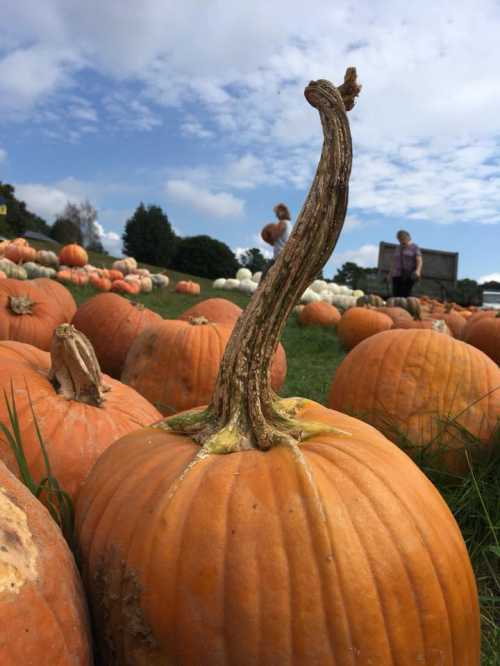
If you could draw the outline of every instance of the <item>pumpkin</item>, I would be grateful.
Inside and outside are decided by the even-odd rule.
[[[343,315],[337,325],[337,334],[342,345],[346,350],[350,350],[366,338],[380,332],[390,329],[393,325],[391,318],[384,314],[374,310],[363,307],[356,307],[349,308]]]
[[[45,292],[32,282],[23,282],[12,279],[5,279],[0,282],[0,340],[14,340],[27,343],[45,350],[50,349],[53,333],[56,327],[65,321],[65,315],[61,307]]]
[[[89,282],[92,286],[100,291],[106,291],[104,292],[110,291],[112,284],[111,280],[109,278],[100,276],[96,273],[89,275]]]
[[[303,325],[336,326],[341,317],[340,313],[335,306],[329,304],[323,301],[318,301],[305,305],[299,313],[299,322]]]
[[[440,320],[444,321],[451,333],[455,338],[462,339],[464,330],[466,325],[465,319],[457,312],[451,310],[448,312],[444,312],[437,315],[431,315],[431,318]]]
[[[109,269],[111,270],[107,271],[108,275],[105,277],[109,277],[109,278],[112,282],[116,280],[123,280],[124,276],[124,275],[121,271],[114,269]]]
[[[30,398],[45,443],[53,474],[67,493],[74,498],[95,461],[110,444],[124,434],[158,420],[161,416],[155,408],[129,387],[101,373],[90,343],[82,334],[69,324],[64,324],[56,329],[50,354],[27,344],[12,342],[0,342],[0,392],[5,391],[9,394],[12,383],[23,443],[28,465],[37,483],[46,475],[43,457],[34,426],[30,403]],[[19,472],[13,453],[0,431],[0,458],[17,476]],[[0,400],[0,421],[8,424],[8,414],[4,400]]]
[[[498,365],[500,365],[500,312],[494,316],[481,318],[468,330],[467,342],[483,352],[493,360]]]
[[[412,321],[412,318],[408,311],[400,307],[394,306],[383,306],[377,308],[377,311],[387,315],[393,320],[393,323],[397,323],[401,319],[405,320]]]
[[[209,400],[214,388],[221,360],[226,345],[231,335],[233,323],[223,324],[208,321],[205,317],[191,317],[188,321],[176,320],[164,320],[153,324],[144,329],[133,342],[128,353],[121,378],[123,382],[131,386],[158,408],[165,416],[205,404]],[[274,390],[279,391],[283,384],[286,376],[286,355],[283,347],[279,344],[271,370],[271,383]]]
[[[74,243],[63,246],[59,253],[59,263],[71,267],[84,267],[88,262],[88,255],[84,248],[75,243]]]
[[[118,271],[122,273],[122,275],[126,275],[130,273],[137,268],[137,263],[135,259],[131,257],[125,257],[125,258],[115,261],[112,266],[112,269]]]
[[[262,228],[261,233],[261,238],[267,243],[273,245],[275,241],[276,241],[280,234],[278,227],[279,223],[269,223]]]
[[[223,324],[233,325],[239,317],[242,312],[241,308],[233,302],[223,298],[211,298],[202,301],[184,311],[177,319],[188,321],[193,318],[205,317],[208,321]]]
[[[27,245],[16,245],[12,243],[5,248],[4,254],[5,258],[10,260],[17,264],[30,261],[34,261],[36,257],[36,250],[35,250]]]
[[[133,342],[146,326],[161,321],[160,315],[146,308],[142,304],[133,302],[114,293],[96,295],[80,305],[72,320],[72,324],[79,330],[85,334],[92,344],[101,367],[104,372],[116,378],[120,377],[127,354]]]
[[[451,336],[451,332],[447,325],[443,319],[433,319],[429,318],[429,319],[410,320],[400,319],[394,322],[393,327],[399,329],[409,329],[432,330],[444,333]]]
[[[72,272],[68,267],[67,269],[63,269],[58,271],[56,275],[56,279],[61,282],[64,283],[70,283],[72,280]]]
[[[113,280],[111,287],[111,291],[121,293],[132,294],[134,295],[140,293],[140,285],[135,281],[117,280]]]
[[[295,303],[328,258],[326,249],[334,246],[346,213],[352,144],[345,109],[350,109],[358,89],[351,69],[339,90],[324,81],[309,83],[305,96],[320,112],[325,138],[318,174],[286,247],[241,316],[228,343],[210,406],[171,417],[159,425],[126,436],[108,449],[94,467],[77,502],[77,537],[83,572],[94,614],[99,656],[102,664],[163,664],[217,666],[221,664],[340,665],[414,666],[418,663],[479,666],[480,641],[478,602],[474,577],[461,534],[443,498],[409,458],[370,426],[307,400],[278,398],[270,389],[268,368],[279,336]]]
[[[486,355],[467,344],[431,330],[392,330],[366,340],[348,354],[337,369],[331,388],[328,403],[330,407],[362,418],[397,443],[405,443],[410,454],[427,456],[433,465],[458,474],[468,469],[463,452],[463,428],[482,442],[487,452],[492,447],[500,408],[500,371]]]
[[[463,330],[462,334],[463,340],[467,342],[472,330],[476,323],[484,318],[488,318],[496,316],[496,312],[492,310],[480,310],[472,313],[470,317],[467,319],[466,324]]]
[[[385,302],[380,296],[373,294],[369,294],[365,295],[357,297],[356,305],[359,307],[366,305],[368,305],[379,308],[384,306]]]
[[[190,281],[179,281],[176,285],[175,290],[176,292],[196,295],[200,293],[200,284]]]
[[[75,270],[71,272],[71,277],[70,282],[75,285],[80,286],[86,286],[89,282],[89,277],[87,273]]]
[[[418,319],[421,315],[421,307],[419,299],[415,297],[392,297],[387,300],[387,305],[391,307],[400,307],[407,310],[414,318]]]
[[[166,288],[169,284],[169,279],[167,275],[162,274],[158,273],[159,274],[151,274],[151,279],[155,288]]]
[[[57,269],[59,268],[59,260],[57,255],[53,251],[43,250],[39,250],[36,254],[36,262],[40,265]]]
[[[4,272],[0,270],[0,279],[6,279],[7,277],[7,276]]]
[[[46,278],[35,278],[32,283],[47,294],[48,294],[51,299],[57,302],[61,309],[64,317],[64,322],[70,322],[72,319],[77,309],[76,303],[70,291],[63,285],[53,280]]]
[[[2,621],[0,632],[0,663],[4,666],[18,666],[30,664],[41,664],[89,666],[93,663],[91,637],[84,593],[78,571],[71,553],[58,527],[42,504],[0,462],[0,569],[2,573],[0,585],[0,614]]]
[[[23,267],[26,272],[28,278],[33,279],[41,277],[45,277],[49,278],[53,277],[57,272],[53,269],[48,267],[42,266],[34,262],[27,262],[23,264]]]
[[[252,271],[247,268],[241,267],[237,272],[235,276],[235,278],[239,280],[240,281],[247,279],[252,279]]]

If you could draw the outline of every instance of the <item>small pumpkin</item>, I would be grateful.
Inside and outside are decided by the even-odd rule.
[[[18,264],[21,263],[32,261],[36,258],[36,250],[27,245],[18,245],[11,243],[6,248],[4,252],[4,257]]]
[[[363,340],[382,331],[389,330],[393,325],[391,318],[384,314],[375,310],[357,306],[349,309],[343,314],[337,325],[337,334],[343,347],[348,351],[352,349]]]
[[[192,281],[180,281],[176,284],[175,291],[179,293],[191,294],[196,295],[200,293],[200,285]]]
[[[419,299],[415,297],[392,297],[387,300],[387,305],[393,307],[400,307],[408,311],[412,316],[414,318],[418,319],[421,315],[421,307]]]
[[[97,360],[90,344],[83,334],[67,323],[56,329],[49,354],[29,345],[16,342],[0,342],[0,395],[4,390],[9,396],[12,384],[20,428],[20,432],[29,469],[38,483],[46,476],[45,465],[36,432],[30,405],[31,401],[45,443],[53,474],[73,499],[96,460],[111,443],[124,434],[158,420],[161,416],[155,408],[129,387],[101,373]],[[19,475],[17,464],[10,446],[0,431],[0,457],[13,473]],[[0,399],[0,421],[8,423],[7,408],[4,401]]]
[[[124,293],[134,295],[140,293],[140,284],[136,281],[127,281],[124,279],[122,280],[115,280],[112,282],[111,291],[120,293]]]
[[[53,251],[43,250],[39,250],[36,255],[36,262],[40,265],[53,268],[57,270],[59,267],[59,260],[57,255]]]
[[[89,666],[93,663],[91,636],[84,592],[74,559],[58,527],[42,504],[0,462],[0,569],[2,573],[0,581],[0,615],[2,622],[0,629],[0,663],[4,666],[18,666],[30,664]]]
[[[333,327],[337,325],[341,318],[341,315],[335,306],[329,304],[323,301],[318,301],[305,305],[300,312],[298,317],[300,324],[307,326],[322,326]]]
[[[169,284],[169,280],[168,276],[163,274],[158,273],[156,274],[151,274],[151,279],[153,283],[153,286],[157,288],[166,288]]]
[[[141,304],[133,302],[115,293],[95,295],[79,306],[72,320],[72,324],[86,335],[92,344],[102,370],[108,374],[116,378],[120,377],[130,346],[146,326],[162,321],[160,315],[148,309]]]
[[[365,305],[368,305],[379,308],[385,306],[385,302],[380,296],[373,294],[366,294],[357,298],[356,304],[359,308]]]
[[[88,262],[88,255],[85,249],[76,243],[72,243],[64,246],[59,253],[59,263],[71,267],[84,267]]]
[[[121,272],[123,276],[127,275],[137,268],[137,262],[134,258],[130,257],[125,257],[125,258],[115,261],[112,266],[112,269]]]
[[[100,276],[96,273],[89,275],[89,282],[92,286],[100,291],[104,291],[105,292],[110,291],[112,284],[111,280],[109,278]]]

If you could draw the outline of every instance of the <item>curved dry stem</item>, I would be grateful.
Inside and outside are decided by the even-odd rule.
[[[361,88],[357,82],[355,68],[348,68],[344,82],[339,88],[324,80],[311,82],[305,89],[306,100],[319,111],[324,137],[322,152],[313,183],[289,240],[237,322],[224,354],[212,400],[206,411],[171,417],[162,427],[189,434],[204,446],[215,452],[224,452],[254,448],[265,450],[274,446],[294,444],[317,430],[317,426],[298,424],[271,389],[269,379],[269,368],[283,329],[290,313],[309,284],[313,281],[332,253],[343,225],[347,209],[349,180],[352,161],[351,135],[346,111],[352,108]]]
[[[51,368],[49,378],[59,392],[68,400],[74,400],[96,406],[100,406],[104,400],[103,394],[110,388],[103,384],[100,367],[92,345],[86,336],[70,324],[62,324],[55,329],[50,352],[51,356]]]

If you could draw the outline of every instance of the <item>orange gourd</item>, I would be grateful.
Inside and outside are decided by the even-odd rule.
[[[337,325],[341,317],[340,313],[335,306],[334,306],[322,301],[316,301],[306,305],[300,310],[298,318],[301,324],[307,326],[322,326],[333,327]]]
[[[37,483],[45,476],[45,466],[34,426],[29,401],[30,397],[45,442],[53,474],[73,498],[96,460],[109,445],[120,436],[157,420],[161,416],[155,408],[129,387],[106,376],[101,376],[98,364],[87,340],[70,325],[64,324],[56,330],[50,354],[26,344],[14,342],[0,342],[0,396],[5,391],[9,396],[12,383],[23,443],[29,467]],[[13,473],[19,474],[14,455],[5,438],[0,431],[0,457]],[[8,413],[3,397],[0,401],[0,421],[8,424]]]
[[[196,295],[200,293],[200,284],[190,281],[180,281],[176,284],[175,291],[179,293],[191,294]]]
[[[431,330],[392,330],[366,340],[350,352],[337,369],[331,388],[328,403],[330,407],[361,418],[380,430],[396,443],[404,444],[416,456],[424,452],[434,466],[442,467],[454,473],[462,473],[467,467],[463,451],[464,441],[463,428],[483,443],[486,450],[491,450],[500,412],[500,371],[487,356],[467,344]]]
[[[12,279],[5,279],[0,282],[0,340],[13,340],[30,344],[47,351],[50,347],[53,333],[58,325],[66,321],[66,317],[60,305],[32,281],[24,281]]]
[[[426,665],[479,666],[480,637],[477,591],[465,544],[449,509],[439,493],[410,459],[370,426],[301,398],[280,399],[270,390],[268,369],[278,340],[293,306],[329,257],[325,249],[334,246],[345,217],[351,161],[351,143],[347,114],[359,89],[352,68],[339,89],[324,81],[309,83],[305,98],[320,111],[325,138],[318,174],[289,239],[264,287],[256,291],[234,327],[208,407],[178,414],[153,427],[127,435],[108,449],[94,467],[77,502],[77,536],[82,568],[94,614],[99,657],[104,664],[249,665]]]
[[[337,325],[337,333],[342,345],[346,350],[350,350],[363,340],[373,335],[389,329],[393,326],[393,322],[390,317],[373,309],[362,307],[354,307],[347,310],[342,316]]]
[[[208,321],[223,324],[234,324],[237,320],[242,312],[241,308],[233,302],[223,298],[211,298],[202,301],[184,311],[178,318],[187,322],[192,318],[205,317]]]
[[[36,257],[36,250],[27,245],[19,245],[12,243],[5,248],[4,255],[6,258],[16,263],[22,263],[30,261],[34,261]]]
[[[146,308],[141,304],[133,302],[117,294],[111,293],[94,296],[80,305],[72,320],[72,324],[86,335],[92,344],[102,370],[115,378],[119,378],[122,372],[126,357],[131,345],[146,326],[162,321],[160,315]]]
[[[91,666],[93,662],[90,632],[84,592],[74,559],[58,527],[42,504],[0,462],[0,615],[2,619],[0,629],[0,663],[4,666],[22,666],[32,664]]]
[[[67,244],[59,251],[59,260],[60,264],[71,267],[84,267],[88,262],[88,254],[84,248],[77,244]]]

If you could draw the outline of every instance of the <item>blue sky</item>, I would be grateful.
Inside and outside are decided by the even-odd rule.
[[[347,66],[355,65],[364,90],[350,118],[355,152],[347,224],[325,272],[328,277],[347,259],[365,266],[376,266],[379,241],[393,241],[398,228],[407,228],[421,247],[459,252],[459,277],[500,279],[500,5],[496,2],[421,2],[414,8],[390,1],[348,3],[245,0],[194,1],[142,0],[43,0],[8,0],[2,6],[2,29],[0,33],[0,180],[12,183],[30,209],[52,222],[68,201],[90,200],[98,211],[104,245],[114,254],[120,254],[123,225],[141,201],[162,206],[180,235],[209,234],[226,242],[234,250],[256,246],[266,249],[258,236],[262,226],[273,219],[272,206],[284,200],[296,217],[309,188],[321,147],[319,117],[302,96],[310,79],[326,78],[340,84]]]

